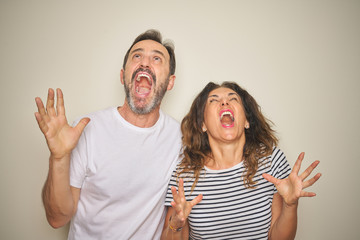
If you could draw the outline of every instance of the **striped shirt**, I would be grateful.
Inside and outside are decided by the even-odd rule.
[[[188,218],[190,229],[190,239],[267,239],[271,221],[271,207],[273,196],[277,191],[274,185],[263,178],[262,174],[267,173],[277,178],[282,179],[287,177],[290,173],[291,169],[282,151],[274,147],[272,155],[259,160],[259,168],[253,179],[256,181],[255,189],[249,189],[244,186],[243,175],[245,169],[242,162],[228,169],[216,170],[212,170],[204,167],[194,191],[191,194],[191,188],[194,181],[193,177],[188,174],[180,176],[184,179],[184,190],[187,201],[190,201],[198,195],[203,193],[203,200],[193,208]],[[177,187],[177,176],[176,171],[181,170],[177,168],[172,175],[167,193],[165,205],[169,207],[172,200],[171,186]]]

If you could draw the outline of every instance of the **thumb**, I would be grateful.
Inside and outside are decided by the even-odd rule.
[[[203,196],[201,193],[200,195],[199,195],[190,202],[192,208],[193,207],[196,205],[202,200]]]
[[[82,133],[84,129],[90,121],[90,118],[85,118],[81,119],[77,125],[74,127],[79,131],[80,135]]]
[[[274,183],[272,184],[276,185],[278,179],[277,179],[274,177],[266,173],[262,174],[262,175],[264,178],[265,179],[269,182]]]

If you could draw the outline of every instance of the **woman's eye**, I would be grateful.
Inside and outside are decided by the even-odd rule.
[[[216,99],[210,99],[209,101],[210,103],[214,102],[218,102],[218,100]]]
[[[234,100],[237,101],[238,101],[238,99],[234,97],[235,98],[231,98],[230,101]]]

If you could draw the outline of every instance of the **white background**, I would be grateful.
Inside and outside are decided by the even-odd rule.
[[[235,81],[248,90],[262,107],[264,114],[273,121],[280,140],[280,147],[286,154],[292,166],[300,151],[306,151],[304,167],[318,158],[321,162],[317,170],[324,175],[311,190],[317,193],[316,198],[300,200],[297,240],[314,240],[331,239],[359,239],[360,204],[360,192],[358,174],[360,164],[359,143],[360,95],[360,2],[347,0],[261,1],[226,0],[160,1],[113,1],[78,0],[52,1],[45,0],[31,1],[12,1],[0,0],[0,101],[1,110],[0,139],[0,239],[66,239],[67,227],[55,231],[47,224],[40,195],[48,171],[48,149],[34,117],[36,95],[45,99],[49,87],[63,89],[69,122],[82,115],[107,107],[123,105],[124,91],[119,79],[124,54],[136,36],[150,28],[159,29],[165,38],[173,39],[176,49],[177,67],[175,88],[165,96],[163,110],[180,121],[187,112],[194,97],[209,81],[221,82],[226,80]]]

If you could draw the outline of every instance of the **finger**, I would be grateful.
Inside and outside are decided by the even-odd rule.
[[[173,200],[176,202],[174,203],[179,202],[179,198],[176,188],[172,186],[171,189],[172,194],[173,196]]]
[[[302,159],[303,161],[304,155],[306,153],[302,152],[298,157],[298,158],[295,163],[293,168],[293,172],[295,172],[298,176],[299,171],[301,167]]]
[[[54,103],[54,90],[50,88],[48,91],[48,95],[46,107],[46,110],[49,116],[55,116],[56,112],[55,114]]]
[[[182,178],[180,178],[179,181],[179,185],[178,192],[180,197],[183,198],[185,197],[184,190],[184,182]]]
[[[38,112],[41,116],[44,121],[46,122],[48,119],[48,117],[43,104],[42,100],[38,97],[36,97],[35,100],[38,110]]]
[[[303,180],[307,178],[317,166],[320,162],[321,161],[316,160],[318,161],[314,161],[300,176],[301,179]]]
[[[308,180],[303,183],[303,189],[304,189],[311,186],[320,178],[322,174],[320,173],[317,174],[312,178]]]
[[[279,180],[276,178],[266,173],[262,174],[262,175],[264,178],[265,179],[269,182],[273,183],[274,185],[278,185],[277,184]]]
[[[35,115],[35,117],[37,121],[38,125],[40,129],[44,134],[48,131],[48,127],[47,125],[43,119],[40,113],[38,112],[36,112]]]
[[[56,107],[58,116],[59,115],[65,115],[65,111],[63,95],[62,91],[59,87],[56,91],[57,91],[57,102]]]
[[[183,209],[176,204],[176,202],[172,201],[171,204],[175,212],[176,218],[179,220],[177,221],[181,221],[185,220],[184,213],[183,214]]]
[[[190,202],[190,204],[191,208],[198,204],[202,199],[203,197],[203,195],[201,194],[199,195]]]
[[[302,191],[300,195],[300,197],[314,197],[317,195],[313,192],[310,192]]]

